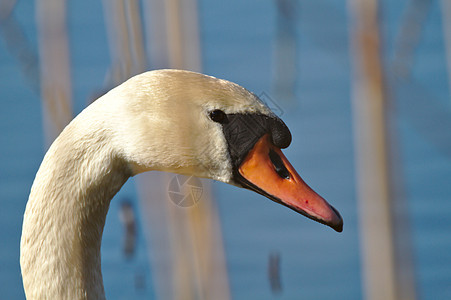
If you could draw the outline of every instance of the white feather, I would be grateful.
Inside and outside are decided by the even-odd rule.
[[[104,292],[100,264],[100,246],[104,224],[110,201],[129,177],[145,171],[159,170],[204,177],[231,183],[232,170],[225,139],[219,124],[211,121],[207,113],[213,109],[220,109],[227,113],[258,113],[272,115],[270,111],[256,96],[234,83],[192,72],[173,70],[159,70],[138,75],[112,90],[88,107],[66,127],[47,152],[34,181],[25,212],[21,242],[21,267],[25,292],[28,299],[104,299]]]

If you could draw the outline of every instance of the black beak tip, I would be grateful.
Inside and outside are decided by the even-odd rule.
[[[341,233],[343,230],[343,221],[342,221],[338,224],[333,226],[332,228],[337,232]]]
[[[339,212],[332,206],[331,207],[332,209],[336,214],[339,220],[336,224],[330,224],[329,226],[335,230],[337,232],[342,232],[343,230],[343,220]]]

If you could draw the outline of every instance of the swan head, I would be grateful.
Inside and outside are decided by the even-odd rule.
[[[114,114],[114,142],[119,153],[129,165],[133,174],[154,170],[158,170],[213,179],[255,191],[314,220],[327,225],[338,231],[342,231],[343,221],[338,212],[304,182],[280,150],[290,145],[292,137],[288,128],[258,97],[244,88],[231,82],[197,73],[177,70],[160,70],[144,73],[134,77],[111,91],[96,102],[105,102],[106,114],[110,111]],[[114,102],[107,102],[110,98],[114,98]]]

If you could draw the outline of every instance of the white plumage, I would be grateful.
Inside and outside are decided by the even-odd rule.
[[[138,75],[112,90],[88,107],[69,124],[51,146],[44,158],[33,184],[24,216],[20,260],[25,292],[28,299],[101,299],[105,298],[100,265],[100,248],[103,229],[110,201],[130,176],[149,170],[159,170],[210,178],[232,184],[232,168],[225,139],[220,125],[211,121],[208,116],[210,109],[220,109],[227,113],[254,113],[273,115],[270,111],[256,96],[234,83],[191,72],[172,70],[159,70]]]

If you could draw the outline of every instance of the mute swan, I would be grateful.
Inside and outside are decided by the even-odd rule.
[[[343,222],[338,212],[305,184],[280,150],[291,143],[291,135],[285,124],[277,117],[253,94],[236,84],[223,80],[192,72],[176,70],[157,70],[138,75],[112,90],[85,109],[66,127],[48,150],[36,175],[25,211],[22,232],[20,262],[25,292],[28,299],[105,299],[101,272],[100,253],[101,238],[110,201],[129,177],[150,170],[158,170],[209,178],[253,190],[310,218],[327,225],[340,232]]]

